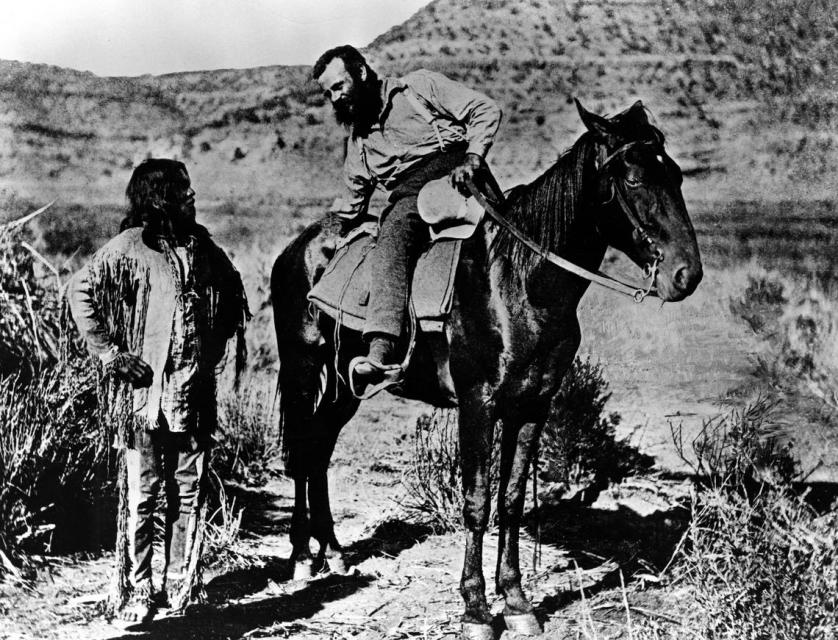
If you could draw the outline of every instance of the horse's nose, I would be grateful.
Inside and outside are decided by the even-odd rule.
[[[673,284],[680,292],[688,294],[695,290],[703,276],[703,271],[701,265],[692,265],[685,263],[676,268],[673,278]]]

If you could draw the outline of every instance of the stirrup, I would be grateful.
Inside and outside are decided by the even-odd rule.
[[[383,365],[373,360],[366,356],[358,356],[351,360],[348,367],[350,391],[355,398],[361,400],[369,399],[381,391],[397,384],[401,382],[404,370],[402,364]],[[360,393],[356,387],[355,381],[356,375],[356,368],[360,365],[365,365],[382,376],[382,380],[374,384],[366,385]]]

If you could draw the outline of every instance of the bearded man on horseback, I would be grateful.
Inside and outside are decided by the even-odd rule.
[[[420,250],[429,241],[428,228],[419,215],[417,200],[420,189],[429,182],[449,175],[453,186],[463,192],[483,164],[501,120],[501,110],[493,100],[436,72],[420,69],[399,78],[379,78],[360,52],[347,44],[326,51],[316,62],[312,73],[333,105],[337,122],[349,129],[344,171],[348,197],[336,199],[331,211],[344,221],[344,229],[349,228],[367,216],[370,199],[377,186],[388,194],[388,204],[378,216],[379,230],[375,251],[370,256],[370,271],[378,279],[371,288],[363,336],[369,346],[368,357],[355,360],[350,374],[369,383],[377,382],[385,370],[394,368],[396,344],[404,325],[409,293],[409,279]]]

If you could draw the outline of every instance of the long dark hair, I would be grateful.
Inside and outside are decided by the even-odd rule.
[[[184,163],[175,160],[159,158],[149,158],[140,163],[134,170],[126,188],[127,208],[126,215],[120,226],[120,231],[134,227],[142,227],[152,230],[160,229],[168,213],[168,209],[175,200],[175,190],[184,185],[184,179],[188,179],[188,174]]]

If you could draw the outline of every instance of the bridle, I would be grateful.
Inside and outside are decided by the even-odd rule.
[[[659,265],[664,259],[663,253],[655,245],[655,241],[640,219],[617,183],[617,179],[611,174],[612,196],[600,206],[606,206],[616,197],[622,211],[641,240],[649,245],[652,250],[652,262],[644,264],[643,271],[644,279],[648,279],[650,283],[644,288],[628,284],[599,271],[589,271],[540,246],[522,232],[503,215],[507,209],[503,193],[490,171],[486,167],[482,174],[491,193],[490,198],[470,180],[466,180],[466,185],[472,195],[493,221],[505,229],[517,240],[545,260],[563,269],[592,282],[631,297],[638,304],[648,297],[658,297],[654,285]],[[604,158],[597,168],[598,178],[614,159],[620,157],[629,150],[639,145],[652,143],[648,141],[634,141],[623,145]],[[608,151],[602,146],[600,153]]]
[[[603,208],[611,203],[615,198],[626,218],[632,226],[640,241],[648,246],[652,255],[652,262],[644,264],[643,271],[645,280],[651,278],[650,291],[660,263],[664,261],[664,254],[657,245],[656,241],[636,212],[626,196],[622,186],[622,181],[605,171],[613,160],[623,157],[626,152],[638,146],[648,146],[657,145],[657,142],[648,141],[634,141],[624,144],[606,156],[607,151],[604,146],[600,147],[600,155],[605,157],[597,166],[597,178],[600,179],[605,175],[610,178],[611,196],[599,205]]]

